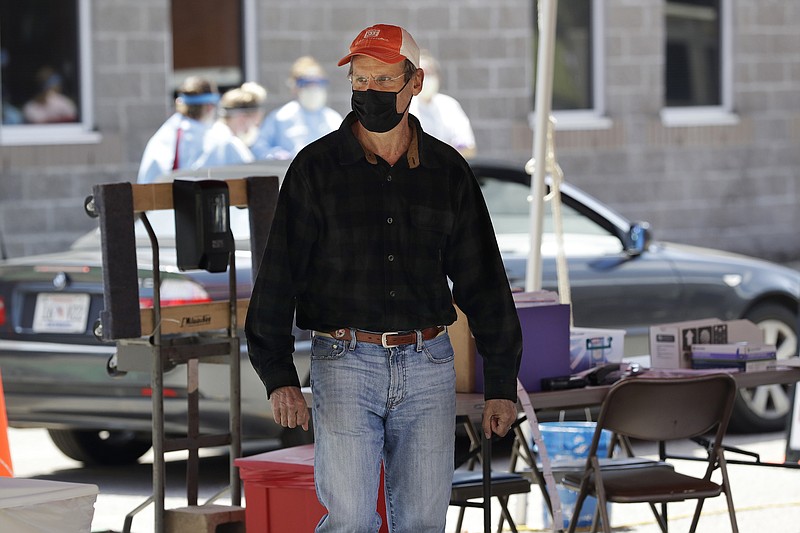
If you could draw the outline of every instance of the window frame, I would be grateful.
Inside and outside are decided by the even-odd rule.
[[[80,100],[80,122],[65,124],[38,124],[8,125],[0,124],[0,146],[7,146],[45,145],[64,144],[87,144],[100,142],[101,135],[95,130],[94,107],[94,88],[92,80],[93,71],[91,33],[92,24],[91,13],[91,0],[76,0],[79,24],[77,30],[79,64]]]
[[[733,13],[732,0],[720,0],[720,69],[720,104],[709,106],[682,106],[668,107],[664,101],[660,113],[661,122],[664,126],[671,127],[700,126],[707,125],[733,125],[739,122],[738,115],[734,112],[733,95]],[[664,41],[666,43],[666,23]]]

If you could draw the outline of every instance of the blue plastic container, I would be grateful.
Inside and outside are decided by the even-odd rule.
[[[554,422],[550,423],[541,423],[539,426],[550,461],[585,458],[587,456],[596,427],[595,422]],[[559,483],[558,489],[563,517],[563,528],[567,528],[575,508],[578,493],[565,488]],[[595,497],[587,497],[582,506],[577,527],[582,529],[591,527],[597,503]],[[598,448],[598,456],[606,456],[612,433],[604,430]],[[550,527],[551,517],[545,505],[543,511],[545,527]],[[607,508],[610,517],[610,507],[607,503]]]

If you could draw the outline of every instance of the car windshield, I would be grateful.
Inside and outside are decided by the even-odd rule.
[[[529,187],[520,183],[482,176],[479,181],[500,246],[501,252],[526,254],[530,250],[529,233],[529,220],[532,196]],[[573,208],[562,203],[561,210],[566,255],[607,254],[622,252],[622,244],[618,238],[596,223]],[[544,204],[542,251],[544,255],[554,255],[556,247],[552,209],[552,201],[548,200]]]

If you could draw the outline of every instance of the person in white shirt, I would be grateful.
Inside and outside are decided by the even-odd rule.
[[[466,158],[474,156],[476,151],[475,137],[469,120],[458,101],[454,98],[439,92],[440,84],[440,70],[438,62],[424,49],[420,54],[420,64],[425,74],[423,86],[418,98],[412,99],[409,112],[418,118],[424,131],[456,148]]]
[[[205,78],[193,76],[186,79],[178,90],[176,101],[176,111],[156,132],[148,142],[144,150],[137,179],[138,183],[151,183],[175,170],[185,168],[200,168],[250,162],[254,159],[247,147],[226,128],[222,131],[212,128],[216,115],[217,105],[220,97],[215,84]]]
[[[292,159],[304,146],[337,129],[343,120],[341,114],[326,106],[328,79],[319,63],[311,56],[304,56],[295,61],[288,82],[296,98],[270,113],[263,121],[258,139],[250,146],[256,159]]]

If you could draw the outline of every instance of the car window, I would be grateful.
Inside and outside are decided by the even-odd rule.
[[[502,252],[526,253],[529,248],[529,222],[531,191],[527,185],[495,178],[482,176],[479,181]],[[617,237],[595,222],[568,205],[562,203],[561,209],[565,246],[568,255],[589,254],[612,254],[622,251],[622,244]],[[544,254],[555,246],[552,210],[552,201],[544,201],[544,214],[542,244]]]

